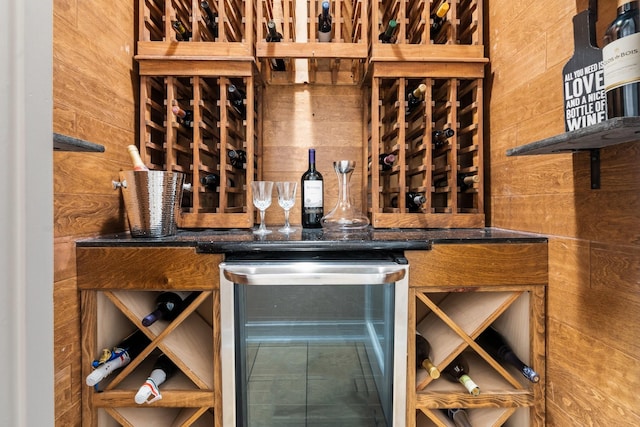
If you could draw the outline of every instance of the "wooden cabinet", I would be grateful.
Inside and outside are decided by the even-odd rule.
[[[547,279],[547,244],[493,244],[435,244],[432,251],[407,252],[406,256],[410,263],[409,324],[407,388],[407,427],[454,426],[441,409],[450,408],[466,408],[473,425],[479,427],[519,426],[545,426],[545,299]],[[470,375],[480,388],[480,395],[470,395],[461,384],[452,383],[441,377],[434,380],[422,369],[416,369],[415,338],[416,330],[428,339],[432,347],[431,360],[441,371],[460,353],[469,361]],[[474,341],[490,325],[499,331],[521,359],[538,372],[541,378],[538,383],[530,383],[518,371],[500,364]]]
[[[91,362],[99,357],[101,349],[113,347],[135,330],[140,329],[150,341],[149,345],[125,367],[97,383],[97,389],[83,385],[83,426],[109,426],[113,425],[134,426],[148,425],[165,426],[183,425],[204,426],[221,425],[221,419],[219,337],[219,266],[221,255],[196,254],[194,248],[77,248],[78,284],[81,293],[82,343],[82,371],[84,379],[92,371]],[[167,290],[196,292],[197,296],[185,310],[172,322],[160,320],[147,327],[142,325],[141,319],[155,308],[155,298],[161,292]],[[177,373],[159,387],[163,398],[150,404],[137,404],[134,400],[135,394],[148,377],[154,362],[159,354],[165,354],[177,367]]]

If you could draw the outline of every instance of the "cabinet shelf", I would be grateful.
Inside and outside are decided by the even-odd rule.
[[[53,151],[58,151],[90,152],[105,152],[105,146],[98,144],[72,137],[56,133],[53,133]]]
[[[640,140],[640,117],[621,117],[607,120],[603,122],[584,128],[579,129],[517,147],[507,150],[507,156],[515,156],[545,154],[553,154],[597,149],[629,142]]]

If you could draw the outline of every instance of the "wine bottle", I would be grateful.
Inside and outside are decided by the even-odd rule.
[[[246,162],[246,151],[242,150],[228,150],[228,157],[230,158],[230,162],[231,166],[237,169],[244,169]]]
[[[92,363],[95,369],[86,377],[86,384],[93,387],[115,370],[125,366],[146,348],[151,342],[147,336],[142,331],[138,329],[123,340],[111,350],[103,351],[103,357],[98,361]],[[108,353],[108,360],[104,357]]]
[[[604,88],[602,50],[598,48],[596,42],[595,13],[590,9],[586,9],[573,17],[574,49],[574,54],[566,63],[563,68],[563,92],[565,127],[565,131],[571,131],[598,123],[606,119],[606,96]]]
[[[640,28],[639,5],[638,0],[623,0],[618,2],[617,16],[607,29],[604,36],[603,56],[604,74],[604,81],[607,103],[608,118],[631,116],[640,116]]]
[[[179,41],[188,41],[192,37],[192,33],[189,31],[187,29],[184,25],[181,20],[177,19],[179,20],[172,21],[172,26],[175,31],[176,31],[177,37]]]
[[[379,34],[379,40],[383,43],[395,43],[396,41],[395,31],[397,27],[397,21],[393,19],[391,19],[388,23],[387,27],[386,27],[385,31]]]
[[[420,333],[416,332],[416,338],[415,336],[416,346],[416,368],[424,368],[433,379],[436,379],[440,377],[440,372],[430,359],[431,346],[428,340],[423,336]]]
[[[462,408],[449,408],[447,409],[441,409],[447,416],[450,419],[454,422],[455,427],[473,427],[469,419],[468,414],[466,410]]]
[[[156,360],[149,376],[142,386],[139,389],[134,398],[135,402],[138,404],[148,403],[149,404],[161,399],[163,398],[159,390],[159,386],[172,376],[174,375],[177,370],[177,366],[165,354],[161,354]]]
[[[444,377],[453,382],[460,382],[469,392],[471,394],[475,396],[480,394],[480,390],[476,383],[470,378],[468,364],[464,356],[458,355],[443,371]]]
[[[211,173],[204,176],[200,178],[200,182],[203,186],[209,190],[217,191],[216,190],[220,183],[220,178],[218,174]]]
[[[392,153],[384,153],[379,155],[379,158],[378,163],[381,167],[382,171],[386,171],[391,170],[396,159],[396,156]],[[370,163],[369,168],[372,167]]]
[[[177,117],[179,122],[186,127],[193,127],[193,110],[185,110],[175,104],[172,108],[173,114]]]
[[[212,34],[214,38],[218,38],[218,25],[217,20],[218,14],[213,12],[207,0],[202,0],[200,3],[201,8],[205,11],[206,17],[206,24],[208,28]]]
[[[406,194],[406,207],[408,211],[414,213],[421,212],[421,208],[424,203],[426,203],[426,198],[423,194],[414,192],[410,192]],[[391,206],[397,209],[398,205],[398,199],[395,195],[391,200]]]
[[[266,38],[266,42],[281,42],[283,35],[276,31],[276,25],[274,21],[270,20],[267,25],[268,31]],[[280,58],[272,58],[270,62],[271,62],[271,66],[274,71],[286,71],[286,66],[284,60]]]
[[[454,136],[455,132],[450,128],[446,128],[441,130],[432,130],[432,143],[435,149],[438,149],[446,145],[448,139]]]
[[[246,109],[244,104],[245,94],[238,88],[234,84],[230,84],[228,88],[229,99],[231,104],[241,117],[244,118],[246,117]]]
[[[407,103],[406,114],[408,114],[412,111],[419,105],[421,104],[424,98],[424,94],[426,93],[427,87],[425,84],[420,84],[419,86],[410,92],[407,97]]]
[[[311,148],[309,151],[309,163],[307,171],[301,176],[301,186],[302,208],[301,212],[302,218],[302,224],[303,228],[321,228],[321,220],[324,214],[323,203],[323,178],[320,172],[316,171],[315,149]]]
[[[149,171],[148,167],[144,164],[140,156],[140,153],[135,145],[128,145],[127,148],[128,151],[133,164],[133,171]]]
[[[513,366],[521,372],[525,378],[534,383],[539,382],[540,378],[538,374],[533,369],[522,362],[517,356],[501,334],[491,326],[482,332],[475,341],[492,357],[502,363],[507,363]]]
[[[446,16],[450,8],[449,3],[445,0],[438,6],[435,12],[431,16],[432,22],[430,28],[430,36],[434,43],[439,43],[436,40],[446,21],[447,21]],[[441,43],[445,43],[442,40]]]
[[[480,182],[478,174],[473,174],[457,173],[457,185],[460,192],[464,192],[469,189],[473,188],[474,183]]]
[[[161,319],[169,321],[175,319],[193,299],[198,294],[186,292],[170,291],[166,291],[159,294],[156,298],[155,302],[156,306],[154,310],[142,319],[142,324],[147,327]]]
[[[324,1],[322,4],[322,10],[318,17],[318,42],[331,42],[332,18],[329,12],[330,5],[328,1]]]

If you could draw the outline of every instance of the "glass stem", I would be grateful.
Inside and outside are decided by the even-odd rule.
[[[285,210],[285,224],[284,228],[287,229],[291,228],[290,227],[289,220],[289,210]]]
[[[261,231],[265,231],[266,229],[266,227],[264,221],[265,214],[265,210],[260,210],[260,225],[259,230]]]

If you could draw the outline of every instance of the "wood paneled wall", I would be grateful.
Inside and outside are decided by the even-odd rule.
[[[79,301],[76,283],[75,252],[75,239],[126,230],[124,211],[119,191],[113,189],[112,180],[117,180],[119,171],[130,166],[125,146],[136,142],[135,118],[137,86],[133,58],[135,43],[134,21],[135,4],[128,0],[54,0],[53,69],[53,128],[55,132],[105,145],[105,153],[82,153],[54,152],[54,330],[55,406],[56,426],[80,426],[80,393],[85,381],[81,376],[81,365]]]
[[[535,1],[489,0],[486,20],[488,53],[491,59],[487,89],[488,121],[487,125],[488,191],[487,222],[493,226],[544,233],[550,236],[549,254],[550,280],[548,296],[547,422],[549,426],[640,426],[640,409],[635,391],[640,387],[640,332],[637,326],[640,322],[640,166],[640,143],[630,143],[601,150],[602,187],[598,190],[590,190],[589,157],[587,153],[532,156],[509,158],[504,154],[507,149],[564,132],[562,78],[562,67],[573,53],[572,18],[587,3],[573,0]],[[615,16],[616,0],[599,0],[598,39],[601,43],[604,28]]]

